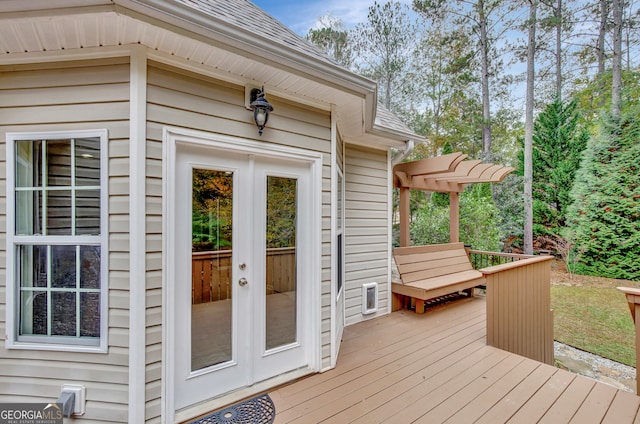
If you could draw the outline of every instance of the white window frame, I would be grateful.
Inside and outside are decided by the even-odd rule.
[[[7,295],[6,312],[6,340],[5,345],[7,349],[43,350],[58,351],[106,353],[108,345],[108,146],[108,133],[106,129],[90,130],[38,132],[6,133],[6,202],[7,206],[6,241],[6,291]],[[20,236],[15,235],[16,216],[15,205],[16,182],[15,167],[15,142],[23,140],[41,140],[74,139],[79,138],[100,138],[100,236],[77,235],[73,236],[44,236],[40,235]],[[65,337],[41,335],[19,336],[18,327],[20,323],[19,313],[20,289],[16,280],[18,264],[16,254],[17,246],[22,244],[57,245],[95,245],[100,247],[100,337],[89,344],[73,337]]]
[[[346,198],[345,187],[346,189],[344,174],[342,170],[337,166],[337,177],[336,210],[337,214],[336,223],[336,232],[335,236],[336,240],[336,270],[337,282],[340,282],[340,286],[336,285],[336,298],[338,301],[345,290],[345,279],[346,273],[345,269],[346,265],[346,258],[345,247],[346,247],[344,231],[346,220],[345,214],[346,210],[345,206]],[[339,242],[341,246],[337,246]]]

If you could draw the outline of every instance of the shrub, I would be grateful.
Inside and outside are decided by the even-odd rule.
[[[607,277],[634,280],[640,280],[640,165],[637,160],[640,155],[640,109],[635,109],[618,121],[609,118],[604,120],[598,135],[590,140],[585,151],[581,168],[577,175],[572,195],[574,202],[568,212],[570,237],[580,249],[581,255],[575,272]]]
[[[498,210],[492,200],[489,186],[484,184],[477,184],[466,190],[460,197],[460,240],[466,244],[471,245],[474,249],[494,251],[499,250]],[[449,231],[449,207],[439,205],[433,202],[427,202],[418,212],[411,226],[411,237],[414,245],[449,243],[450,238]]]

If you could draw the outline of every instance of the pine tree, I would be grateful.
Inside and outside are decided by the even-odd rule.
[[[569,209],[567,238],[575,244],[579,256],[576,271],[581,273],[632,280],[640,280],[640,165],[638,161],[640,154],[640,108],[634,108],[621,119],[608,118],[601,126],[600,134],[590,140],[585,151],[581,168],[577,175],[572,196],[574,202]]]
[[[534,124],[533,143],[533,209],[534,235],[557,235],[565,224],[566,210],[571,202],[570,193],[580,161],[581,156],[589,137],[588,131],[580,126],[580,117],[577,111],[577,105],[575,101],[564,103],[557,98],[539,114]]]

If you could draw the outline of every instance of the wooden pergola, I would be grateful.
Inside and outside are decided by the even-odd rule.
[[[515,168],[485,163],[480,160],[466,160],[468,155],[457,152],[446,155],[398,164],[393,168],[394,186],[400,189],[399,202],[400,224],[400,247],[410,246],[410,233],[409,229],[410,219],[410,189],[436,192],[449,193],[450,199],[450,243],[459,242],[459,194],[463,191],[467,184],[476,183],[501,182]]]

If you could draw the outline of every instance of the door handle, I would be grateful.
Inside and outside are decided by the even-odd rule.
[[[243,287],[247,285],[248,283],[247,279],[243,277],[241,278],[240,278],[238,282],[241,287]]]

